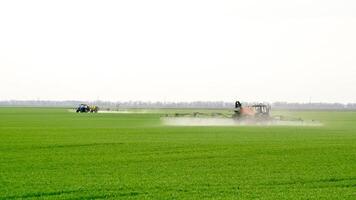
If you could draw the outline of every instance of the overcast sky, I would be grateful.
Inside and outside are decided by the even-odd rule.
[[[192,101],[196,100],[213,101],[219,100],[230,101],[237,99],[244,101],[337,102],[356,102],[356,1],[352,0],[247,0],[238,1],[230,0],[183,0],[171,1],[167,0],[87,1],[48,1],[20,1],[12,0],[0,2],[0,100],[18,99],[67,100],[93,100],[97,99],[115,101],[137,100],[152,101]]]

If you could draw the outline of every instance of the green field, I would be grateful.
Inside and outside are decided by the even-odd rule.
[[[186,199],[356,199],[356,112],[296,112],[288,114],[306,119],[320,120],[324,125],[319,127],[170,127],[160,125],[160,116],[165,110],[142,114],[79,114],[56,108],[0,108],[0,199]]]

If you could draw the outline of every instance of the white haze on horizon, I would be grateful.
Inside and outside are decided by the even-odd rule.
[[[23,100],[91,100],[126,101],[131,100],[154,101],[231,101],[238,99],[243,101],[332,102],[356,102],[356,1],[348,0],[301,0],[297,1],[275,0],[268,1],[258,0],[243,1],[193,0],[172,1],[162,0],[145,1],[141,0],[123,1],[37,1],[12,1],[0,1],[0,100],[18,99]]]

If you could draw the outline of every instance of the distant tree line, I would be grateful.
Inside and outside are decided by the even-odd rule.
[[[282,109],[301,110],[312,110],[310,109],[316,110],[314,109],[321,110],[356,110],[356,103],[350,103],[346,104],[338,103],[292,103],[280,102],[276,102],[272,104],[273,108],[278,109]]]
[[[223,109],[230,109],[234,107],[234,102],[214,101],[205,101],[183,102],[157,102],[135,101],[124,101],[120,102],[102,101],[91,101],[87,102],[79,101],[57,101],[35,100],[28,100],[24,101],[18,100],[10,100],[8,101],[0,101],[0,106],[17,106],[40,107],[75,107],[82,103],[92,104],[107,109],[134,108],[200,108]],[[356,103],[350,103],[346,104],[338,103],[297,103],[279,102],[270,103],[273,109],[305,110],[356,110]],[[253,104],[253,102],[243,102],[243,105],[249,105]]]

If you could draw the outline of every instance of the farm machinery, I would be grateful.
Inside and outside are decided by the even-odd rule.
[[[99,111],[99,107],[94,105],[80,104],[78,108],[76,110],[77,113],[97,113]]]
[[[243,107],[241,103],[238,101],[236,101],[235,104],[234,115],[233,113],[232,118],[237,119],[249,118],[262,119],[270,119],[270,113],[271,107],[270,105],[261,103],[250,106]]]
[[[268,104],[261,103],[243,106],[240,101],[236,101],[233,109],[226,111],[221,110],[221,112],[211,112],[205,111],[189,113],[181,113],[167,114],[163,117],[163,121],[167,124],[177,125],[202,125],[200,126],[209,125],[271,125],[275,125],[310,126],[321,125],[321,123],[317,121],[313,120],[305,121],[299,117],[279,115],[271,115],[271,106]]]
[[[247,120],[271,120],[272,118],[270,115],[271,107],[269,104],[265,104],[261,103],[257,104],[254,104],[250,106],[242,106],[241,102],[236,100],[234,108],[231,114],[231,110],[230,109],[230,113],[222,112],[214,112],[210,113],[204,112],[182,113],[175,113],[174,116],[170,116],[172,117],[206,117],[229,118],[240,121]],[[169,115],[165,115],[168,116],[169,118]]]

